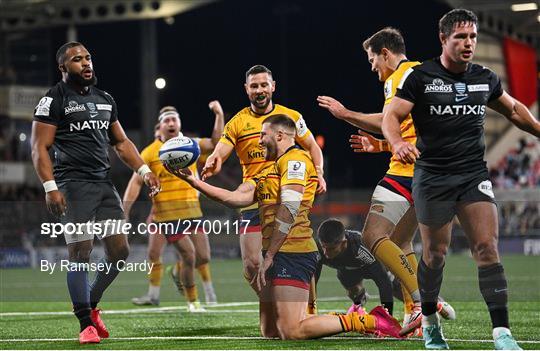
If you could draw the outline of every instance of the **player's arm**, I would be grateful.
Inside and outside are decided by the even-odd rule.
[[[529,133],[537,137],[540,137],[540,122],[535,118],[527,107],[522,103],[511,96],[504,91],[503,94],[498,98],[488,103],[489,107],[498,112],[504,116],[520,129]]]
[[[164,163],[165,168],[172,174],[185,181],[194,188],[213,200],[221,203],[230,208],[240,208],[248,206],[256,202],[255,193],[255,185],[251,182],[243,182],[236,190],[232,191],[211,185],[197,178],[188,168],[177,170],[171,169]]]
[[[373,113],[369,114],[350,110],[345,107],[340,101],[328,96],[318,96],[317,99],[319,106],[328,110],[332,115],[338,119],[343,120],[354,126],[360,128],[369,132],[381,134],[382,132],[382,123],[383,113]]]
[[[276,212],[274,225],[269,245],[263,262],[259,270],[257,277],[257,285],[259,289],[266,285],[266,281],[265,277],[266,271],[270,268],[273,263],[273,259],[285,241],[296,218],[303,196],[305,188],[303,185],[297,184],[289,184],[280,186],[280,203]]]
[[[216,145],[214,150],[210,156],[209,155],[207,159],[201,173],[202,179],[203,181],[210,177],[215,175],[220,172],[223,162],[225,162],[232,152],[234,148],[233,146],[220,141]]]
[[[124,210],[126,218],[129,218],[130,211],[133,204],[139,196],[143,183],[144,183],[141,177],[137,173],[133,173],[133,174],[126,188],[123,198],[123,202]]]
[[[205,138],[201,139],[199,144],[201,149],[201,153],[206,154],[212,152],[218,143],[223,132],[224,126],[224,113],[220,103],[216,100],[209,102],[209,107],[215,115],[215,119],[214,126],[212,131],[211,138]]]
[[[419,155],[418,149],[410,143],[405,141],[401,136],[400,124],[410,113],[414,107],[414,103],[404,99],[395,96],[389,105],[384,115],[382,123],[382,130],[385,137],[391,146],[394,155],[401,161],[408,163],[414,163]]]
[[[312,159],[316,169],[319,183],[317,190],[317,194],[321,194],[326,192],[326,182],[324,178],[324,160],[321,148],[320,148],[312,134],[304,138],[296,138],[296,140],[304,149],[310,153]]]
[[[142,177],[143,181],[151,190],[150,196],[156,195],[160,189],[159,179],[153,174],[149,168],[144,162],[135,146],[132,142],[126,135],[123,129],[118,121],[116,121],[111,124],[110,129],[111,142],[115,151],[121,160],[129,167]]]
[[[58,217],[65,213],[66,205],[66,201],[62,194],[58,189],[54,180],[52,162],[49,155],[49,148],[53,145],[57,128],[56,125],[35,121],[32,125],[31,139],[32,157],[33,164],[37,174],[44,186],[46,194],[46,201],[49,212]]]
[[[349,142],[351,147],[355,153],[369,153],[392,152],[391,147],[389,143],[384,139],[380,139],[376,138],[370,134],[359,129],[358,134],[354,134],[350,136]]]

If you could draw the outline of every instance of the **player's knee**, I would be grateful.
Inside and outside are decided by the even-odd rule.
[[[184,266],[192,268],[195,267],[195,253],[193,252],[182,252],[182,258],[183,264]]]
[[[210,260],[209,256],[205,255],[197,255],[196,260],[196,266],[198,267],[209,263],[210,261]]]
[[[289,325],[285,326],[278,323],[278,327],[279,335],[280,339],[285,340],[301,340],[306,339],[306,338],[305,334],[301,332],[299,326],[297,326],[293,327]]]
[[[260,327],[261,335],[262,337],[267,338],[276,338],[280,337],[279,333],[278,332],[275,327],[275,326],[270,325],[265,323],[261,323]]]
[[[160,261],[160,251],[158,250],[149,250],[148,255],[149,260],[152,262],[156,262]]]
[[[475,260],[485,263],[490,263],[498,261],[498,257],[497,240],[495,239],[489,239],[491,240],[486,240],[475,243],[471,249],[474,257],[477,259]]]
[[[69,250],[69,259],[71,262],[88,263],[90,260],[90,255],[92,251],[92,248],[87,248],[81,247],[83,248],[75,248],[71,250]]]
[[[431,245],[424,256],[425,259],[427,255],[427,262],[425,262],[428,266],[432,268],[437,267],[441,267],[445,261],[445,257],[447,253],[448,249],[447,245]]]
[[[108,253],[108,261],[111,262],[125,261],[129,255],[129,246],[127,243],[120,245],[117,246],[112,250]]]

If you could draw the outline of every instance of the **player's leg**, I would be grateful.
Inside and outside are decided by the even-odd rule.
[[[381,304],[383,307],[387,309],[390,315],[393,315],[393,296],[392,283],[387,273],[382,266],[378,261],[376,261],[364,270],[364,278],[373,280],[377,286],[379,293]]]
[[[211,277],[210,266],[211,252],[208,235],[201,233],[194,233],[189,237],[193,243],[196,255],[195,266],[201,278],[205,295],[205,300],[207,304],[213,304],[217,303],[217,300]]]
[[[278,338],[279,334],[276,323],[276,318],[274,310],[274,304],[272,299],[271,288],[271,284],[267,282],[266,286],[263,286],[259,294],[259,311],[260,327],[261,335],[266,338]]]
[[[498,218],[496,206],[491,202],[472,202],[458,205],[458,217],[469,241],[472,254],[477,264],[480,290],[489,310],[493,329],[493,334],[496,349],[515,349],[519,347],[511,335],[509,327],[508,308],[508,287],[503,266],[499,259],[498,248]]]
[[[261,228],[258,213],[258,209],[244,211],[242,214],[242,226],[239,232],[239,238],[243,267],[244,271],[243,273],[245,278],[252,287],[254,291],[258,290],[254,281],[262,261],[262,256],[261,252],[262,248],[262,239]]]
[[[163,273],[163,264],[161,260],[164,248],[167,243],[165,236],[157,231],[152,233],[148,233],[148,256],[151,266],[148,276],[149,284],[147,294],[140,297],[133,298],[132,301],[135,305],[159,305],[160,289]]]
[[[188,312],[203,312],[205,311],[200,305],[198,298],[198,292],[197,287],[195,284],[195,248],[191,240],[190,240],[184,235],[180,235],[171,240],[168,239],[173,245],[179,253],[182,258],[182,266],[180,275],[184,288],[184,293],[188,302]]]
[[[391,241],[389,237],[395,229],[395,225],[408,209],[410,206],[406,198],[378,184],[373,194],[371,206],[362,233],[363,240],[366,246],[380,262],[390,270],[405,286],[415,302],[420,300],[416,275],[405,255],[398,245]]]

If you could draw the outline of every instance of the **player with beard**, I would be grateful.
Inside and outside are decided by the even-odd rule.
[[[446,349],[448,345],[444,339],[436,311],[436,302],[442,283],[445,258],[451,238],[453,218],[456,214],[467,237],[473,257],[477,264],[480,290],[489,310],[496,349],[521,349],[510,333],[508,315],[508,286],[498,252],[498,219],[495,199],[484,158],[485,148],[483,125],[487,106],[502,114],[517,127],[540,138],[540,124],[526,107],[503,90],[499,77],[487,67],[472,63],[477,39],[477,17],[473,12],[463,9],[455,9],[444,15],[439,22],[439,38],[442,45],[442,55],[410,69],[403,75],[396,94],[383,118],[382,129],[397,159],[409,163],[416,162],[413,180],[413,197],[423,246],[422,255],[418,268],[418,281],[422,303],[422,324],[426,348]],[[411,113],[418,137],[416,146],[403,139],[400,132],[400,124]]]
[[[177,262],[173,270],[174,274],[173,279],[188,301],[188,312],[204,312],[199,302],[197,287],[194,280],[194,268],[198,270],[203,281],[203,286],[207,303],[216,303],[216,297],[211,279],[209,263],[210,259],[210,247],[207,235],[200,233],[192,233],[188,236],[181,234],[184,230],[191,233],[192,229],[182,226],[202,217],[198,192],[185,182],[175,177],[165,170],[159,158],[159,151],[164,142],[181,134],[181,120],[177,110],[172,105],[161,108],[158,118],[160,129],[159,137],[144,149],[141,153],[143,160],[148,163],[151,169],[159,178],[163,187],[162,192],[153,198],[152,220],[158,224],[171,223],[179,232],[171,233],[149,233],[148,256],[153,265],[149,277],[149,287],[147,295],[132,299],[133,303],[137,305],[159,305],[160,286],[163,270],[161,256],[165,243],[162,239],[164,234],[167,241],[173,245],[182,258],[182,262]],[[208,154],[213,150],[223,132],[224,116],[220,103],[216,101],[211,101],[208,106],[215,113],[215,122],[211,138],[195,138],[203,154]],[[142,183],[135,173],[127,186],[124,196],[125,211],[128,216],[132,205],[139,195]],[[197,173],[197,166],[194,164],[189,167],[193,173]]]
[[[32,152],[33,164],[46,192],[46,201],[49,211],[64,224],[93,222],[100,223],[101,232],[96,231],[95,235],[104,242],[106,256],[104,260],[113,267],[109,272],[97,271],[93,283],[88,283],[88,269],[83,265],[77,265],[78,269],[70,269],[67,273],[67,283],[75,314],[80,323],[79,343],[99,343],[101,339],[110,336],[101,318],[97,306],[105,290],[119,274],[119,263],[127,258],[129,249],[126,234],[114,231],[106,225],[107,220],[125,221],[120,198],[111,180],[108,146],[112,145],[121,160],[136,172],[143,182],[151,188],[151,197],[159,192],[159,181],[142,159],[134,145],[126,136],[118,120],[117,106],[111,95],[95,87],[97,81],[89,52],[80,42],[69,42],[59,48],[55,57],[63,79],[49,90],[36,106],[32,128]],[[70,263],[89,263],[89,257],[93,247],[94,231],[83,227],[80,233],[65,234]],[[51,146],[54,151],[54,167],[49,154]]]
[[[261,65],[255,65],[246,72],[245,89],[251,105],[241,110],[226,124],[223,135],[212,154],[208,158],[202,172],[202,179],[205,180],[220,172],[222,164],[234,150],[239,158],[242,167],[243,181],[247,181],[273,162],[265,160],[264,149],[257,143],[264,119],[273,114],[284,114],[292,118],[296,125],[295,141],[310,154],[316,168],[319,182],[317,192],[322,193],[326,191],[326,185],[323,175],[323,155],[301,114],[296,111],[273,102],[272,98],[276,88],[276,83],[269,69]],[[262,260],[261,253],[261,229],[258,217],[257,203],[251,206],[241,209],[242,220],[249,221],[247,227],[240,230],[240,245],[244,269],[244,275],[254,289],[254,280]],[[311,291],[310,310],[315,313],[315,291],[313,282]]]
[[[265,154],[265,160],[270,162],[269,166],[255,174],[240,185],[234,192],[210,185],[200,180],[188,171],[180,170],[172,172],[212,199],[234,208],[245,207],[257,202],[261,226],[264,259],[257,274],[255,287],[259,295],[260,325],[262,337],[300,340],[317,338],[352,331],[364,333],[376,333],[398,337],[400,324],[380,306],[373,309],[370,314],[361,314],[354,312],[343,315],[306,315],[309,293],[309,286],[317,266],[318,252],[310,224],[309,213],[314,201],[318,180],[315,166],[309,154],[295,145],[295,139],[297,135],[297,125],[291,118],[282,114],[277,114],[264,119],[258,141]]]

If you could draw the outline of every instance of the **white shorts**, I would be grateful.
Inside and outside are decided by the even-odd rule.
[[[123,228],[126,221],[125,219],[109,219],[111,220],[92,221],[85,223],[75,223],[65,228],[64,236],[67,244],[93,240],[95,235],[100,241],[104,238],[116,235],[123,234],[121,229]]]
[[[409,209],[411,205],[407,198],[378,184],[373,193],[369,212],[383,217],[387,219],[395,225],[397,224]]]

